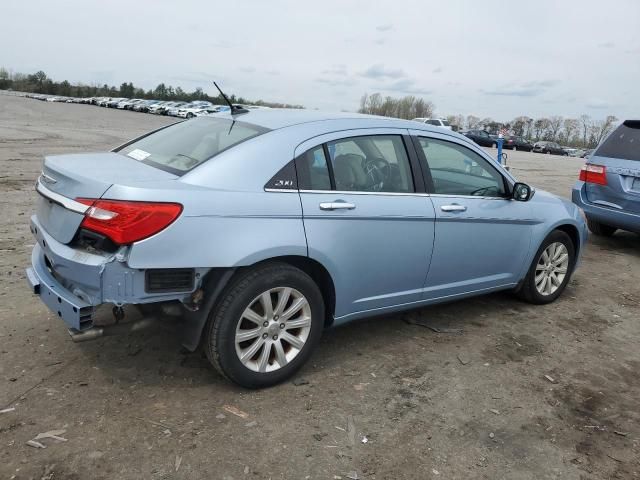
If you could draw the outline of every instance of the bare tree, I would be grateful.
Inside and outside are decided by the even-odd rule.
[[[364,113],[383,116],[410,119],[418,117],[432,117],[435,105],[431,102],[414,96],[408,96],[397,99],[390,96],[384,97],[379,93],[375,93],[370,95],[366,94],[361,97],[359,113]]]
[[[481,119],[478,117],[474,115],[467,115],[466,121],[466,125],[467,129],[476,129],[479,127]]]
[[[612,115],[608,115],[605,119],[595,122],[592,126],[592,144],[591,146],[595,147],[613,130],[618,119]]]
[[[541,118],[534,121],[533,126],[534,135],[536,140],[541,140],[546,133],[549,127],[549,119],[545,118]]]
[[[548,131],[550,139],[554,141],[558,140],[558,135],[562,127],[563,123],[563,117],[559,116],[551,116],[548,121]]]
[[[592,120],[590,116],[584,114],[579,117],[580,128],[581,128],[583,139],[583,146],[586,147],[588,146],[588,136],[591,126]]]
[[[572,139],[577,131],[578,127],[578,119],[566,118],[563,123],[563,132],[564,130],[563,136],[565,144],[571,143]]]

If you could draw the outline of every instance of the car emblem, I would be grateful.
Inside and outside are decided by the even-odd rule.
[[[40,178],[42,182],[47,184],[52,185],[57,183],[57,180],[54,178],[42,173],[40,177]]]

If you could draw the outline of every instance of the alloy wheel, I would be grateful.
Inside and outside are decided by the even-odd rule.
[[[542,295],[547,296],[555,293],[562,284],[567,274],[570,260],[568,251],[565,245],[560,242],[554,242],[547,246],[539,258],[536,266],[535,285],[538,292]]]
[[[312,321],[310,304],[304,295],[297,290],[289,287],[274,287],[255,297],[245,309],[237,323],[235,337],[235,348],[237,356],[245,367],[253,371],[263,373],[279,370],[291,362],[302,350],[309,336]]]

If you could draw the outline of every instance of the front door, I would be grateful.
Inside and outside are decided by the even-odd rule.
[[[508,182],[492,161],[453,138],[434,134],[426,137],[424,132],[413,131],[417,138],[416,146],[428,178],[436,218],[434,247],[431,265],[424,291],[426,300],[441,298],[517,284],[523,272],[524,264],[530,246],[531,230],[536,222],[532,218],[530,205],[526,202],[519,202],[510,199]]]
[[[338,323],[360,313],[382,311],[386,308],[420,301],[431,257],[434,235],[434,209],[429,197],[417,190],[414,180],[418,167],[414,152],[407,150],[407,131],[395,129],[369,129],[358,131],[345,131],[316,138],[301,145],[296,151],[296,163],[304,223],[310,257],[317,260],[328,269],[334,282],[336,298],[335,316]]]

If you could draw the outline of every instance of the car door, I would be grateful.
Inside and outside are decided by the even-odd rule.
[[[516,284],[523,269],[525,258],[529,250],[532,226],[537,222],[532,218],[531,208],[528,202],[511,201],[509,193],[512,181],[503,174],[492,160],[454,137],[412,131],[419,157],[426,175],[425,181],[435,209],[435,238],[431,264],[424,290],[426,300],[434,299],[487,290]]]
[[[407,130],[389,129],[367,129],[340,132],[317,137],[302,144],[296,150],[296,167],[309,255],[327,268],[334,282],[336,302],[335,315],[337,323],[361,312],[381,311],[386,308],[420,301],[433,247],[435,214],[431,199],[424,192],[423,178],[419,172],[420,167],[411,143]]]

